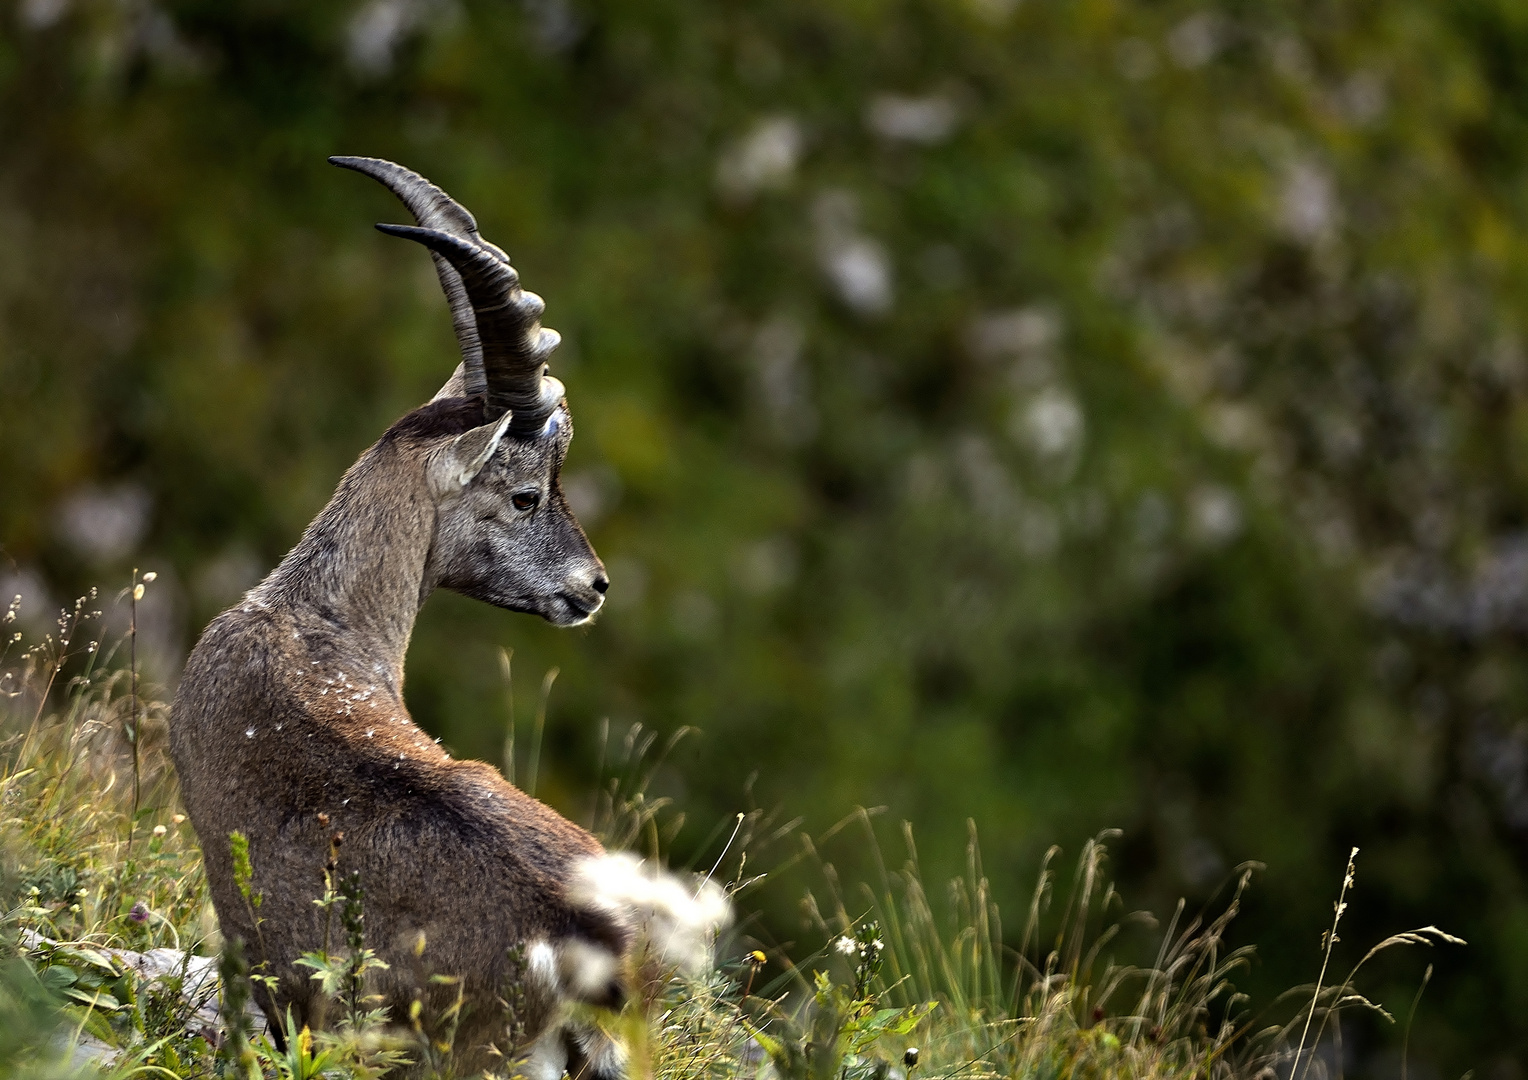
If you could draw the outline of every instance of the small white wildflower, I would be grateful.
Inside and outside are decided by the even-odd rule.
[[[153,836],[157,838],[163,838],[167,833],[167,826],[160,824],[154,827],[152,831]]]
[[[846,956],[851,956],[857,954],[859,947],[857,941],[853,938],[846,935],[838,938],[833,945],[836,951]]]
[[[251,727],[247,728],[245,732],[246,738],[253,739],[255,736],[256,732],[255,728]]]

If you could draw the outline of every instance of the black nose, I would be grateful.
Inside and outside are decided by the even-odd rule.
[[[591,584],[596,591],[601,594],[605,594],[609,585],[609,580],[603,574],[595,578]]]

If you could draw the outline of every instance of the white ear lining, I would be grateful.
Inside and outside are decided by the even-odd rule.
[[[485,446],[470,462],[460,463],[456,472],[452,478],[459,487],[467,487],[492,457],[510,423],[513,414],[507,411],[497,422]],[[456,456],[464,440],[470,439],[479,428],[456,437],[452,445],[452,453],[453,461],[459,461]]]

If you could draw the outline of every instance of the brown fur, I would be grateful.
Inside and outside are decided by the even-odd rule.
[[[312,973],[294,961],[323,946],[322,873],[333,832],[343,831],[338,870],[359,871],[365,894],[367,942],[390,966],[372,987],[401,1021],[415,996],[424,996],[427,1016],[437,1015],[456,989],[429,985],[432,973],[462,978],[467,1005],[458,1038],[457,1070],[483,1068],[489,1041],[504,1044],[496,1001],[511,977],[510,948],[537,939],[583,938],[624,953],[629,930],[609,915],[578,909],[564,894],[571,866],[602,851],[593,836],[511,785],[485,763],[455,761],[413,724],[402,698],[404,658],[417,610],[437,584],[566,624],[581,621],[600,605],[605,584],[603,569],[563,501],[556,480],[572,429],[563,408],[551,433],[534,442],[505,439],[469,483],[444,482],[463,457],[491,444],[481,400],[444,397],[404,417],[347,472],[333,498],[280,566],[243,601],[210,623],[189,658],[172,710],[171,745],[189,815],[202,843],[213,901],[225,936],[244,940],[250,957],[278,979],[275,994],[256,993],[273,1023],[291,1006],[298,1024],[319,1022]],[[234,830],[248,836],[255,890],[263,896],[258,929],[235,885],[229,843]],[[543,996],[529,1020],[532,1034],[549,1021],[556,1003]],[[541,500],[530,513],[514,509],[510,496],[534,490]]]

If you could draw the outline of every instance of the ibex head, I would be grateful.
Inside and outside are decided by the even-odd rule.
[[[418,241],[430,249],[451,310],[463,362],[431,404],[400,421],[389,435],[433,442],[426,453],[429,490],[437,505],[437,528],[427,570],[428,582],[512,610],[537,614],[560,626],[586,622],[602,605],[609,578],[563,497],[558,478],[573,432],[561,382],[546,374],[546,359],[561,340],[556,332],[539,326],[544,302],[520,288],[518,275],[502,250],[480,237],[473,215],[425,178],[394,163],[372,158],[330,157],[331,163],[373,176],[396,194],[417,220],[417,227],[378,224],[379,231]]]

